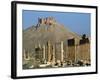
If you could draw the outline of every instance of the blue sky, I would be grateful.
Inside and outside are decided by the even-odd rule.
[[[41,11],[27,10],[23,10],[22,15],[23,29],[25,29],[32,26],[32,25],[36,25],[38,20],[38,16],[39,17],[43,18],[51,16],[55,18],[57,22],[60,22],[58,23],[62,24],[67,28],[76,33],[80,35],[85,34],[87,34],[89,37],[90,33],[90,29],[91,31],[90,26],[91,26],[90,23],[91,17],[90,13],[81,13],[67,12],[52,12],[48,11],[50,12],[46,11]]]

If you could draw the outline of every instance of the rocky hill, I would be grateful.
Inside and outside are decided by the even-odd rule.
[[[80,37],[76,34],[73,32],[72,32],[61,24],[56,21],[53,17],[49,17],[45,18],[39,18],[38,21],[37,25],[34,25],[24,30],[23,31],[23,49],[26,49],[30,51],[36,46],[39,44],[41,44],[42,45],[47,43],[47,41],[50,41],[51,43],[52,44],[62,41],[66,42],[67,39],[76,38],[76,39],[80,39]]]

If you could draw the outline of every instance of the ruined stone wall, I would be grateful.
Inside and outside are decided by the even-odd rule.
[[[55,24],[56,21],[55,20],[53,17],[48,17],[44,18],[38,18],[38,23],[39,27],[41,25],[51,25]]]
[[[75,61],[75,39],[69,39],[68,42],[68,50],[67,59],[69,62],[69,60],[73,62]]]
[[[79,48],[79,55],[78,59],[82,60],[86,60],[86,61],[90,60],[90,44],[88,43],[84,43],[86,44],[81,44]]]
[[[79,60],[82,61],[80,60],[85,61],[90,61],[90,42],[88,38],[84,39],[79,40],[79,44],[75,44],[78,42],[74,40],[76,39],[69,39],[68,41],[68,45],[67,56],[67,60],[72,60],[72,62],[75,62]]]

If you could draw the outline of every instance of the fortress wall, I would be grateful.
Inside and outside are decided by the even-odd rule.
[[[55,24],[56,20],[52,17],[48,17],[44,18],[38,18],[38,25],[46,25],[44,24],[48,25],[52,25]]]

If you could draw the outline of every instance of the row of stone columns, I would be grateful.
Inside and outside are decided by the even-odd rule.
[[[57,59],[56,59],[57,58],[56,55],[59,55],[59,54],[56,54],[56,50],[55,49],[56,48],[55,44],[53,44],[51,45],[50,41],[48,41],[47,48],[46,48],[46,45],[44,45],[41,47],[41,45],[39,44],[39,48],[42,48],[42,55],[43,55],[43,60],[46,60],[47,59],[47,62],[53,62],[54,63],[56,62]],[[63,41],[60,42],[60,48],[61,50],[60,50],[61,52],[60,52],[60,56],[62,57],[60,58],[61,60],[60,61],[63,62],[63,59],[65,59],[63,58],[65,56],[63,54],[64,53],[64,50],[63,50]],[[25,60],[29,59],[29,52],[27,52],[24,50],[24,55],[23,56]],[[47,51],[46,50],[47,49]],[[51,49],[53,49],[51,50]],[[47,52],[47,53],[46,52]],[[47,57],[47,58],[46,58]]]
[[[47,46],[47,49],[48,51],[47,52],[48,52],[48,59],[47,60],[48,60],[48,62],[51,62],[51,57],[52,57],[52,62],[55,62],[56,61],[56,55],[57,55],[55,49],[56,47],[55,47],[55,44],[51,45],[50,41],[48,41],[48,46]],[[60,58],[61,60],[60,61],[63,62],[64,56],[63,54],[64,53],[64,50],[63,50],[63,41],[60,42],[60,50],[61,52],[60,52],[60,56],[62,57]],[[52,46],[52,51],[51,51],[51,46]],[[43,53],[43,54],[45,54]],[[44,52],[44,51],[43,51]],[[59,55],[59,54],[58,55]]]

